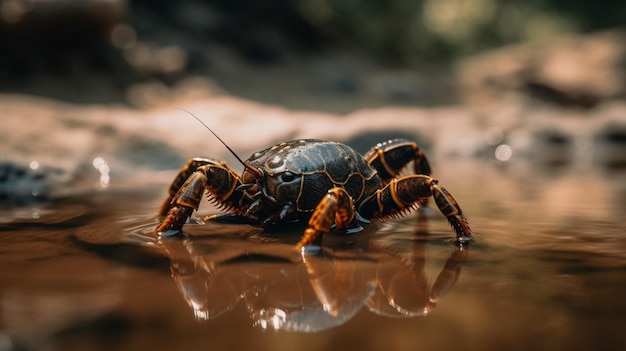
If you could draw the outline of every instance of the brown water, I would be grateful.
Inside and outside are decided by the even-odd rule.
[[[478,238],[467,247],[457,247],[449,243],[452,233],[443,217],[434,209],[425,221],[412,214],[401,220],[385,222],[349,236],[334,232],[327,237],[320,255],[301,255],[291,249],[302,228],[291,227],[269,234],[244,225],[186,225],[187,239],[158,240],[147,234],[155,224],[154,216],[168,182],[129,178],[111,182],[109,189],[92,194],[61,199],[36,209],[29,207],[11,212],[0,228],[0,350],[322,350],[418,350],[530,350],[626,350],[626,303],[626,172],[599,167],[580,169],[573,167],[554,168],[531,164],[448,161],[433,164],[440,182],[458,199]],[[208,205],[200,212],[212,212]]]

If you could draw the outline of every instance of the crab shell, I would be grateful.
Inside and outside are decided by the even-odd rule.
[[[258,216],[270,215],[291,204],[298,213],[303,214],[312,212],[326,193],[334,187],[344,188],[352,198],[357,209],[359,202],[382,187],[382,181],[376,170],[368,164],[363,157],[349,146],[335,142],[316,139],[301,139],[281,143],[253,154],[245,163],[263,172],[263,177],[258,179],[248,170],[244,171],[241,178],[243,184],[257,183],[258,191],[253,194],[246,194],[252,200],[260,199],[263,204],[259,208]]]

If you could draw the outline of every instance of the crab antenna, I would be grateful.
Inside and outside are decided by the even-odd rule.
[[[262,177],[262,173],[257,169],[245,163],[226,143],[206,124],[199,118],[188,110],[182,108],[178,108],[187,113],[197,120],[201,124],[217,138],[235,158],[256,178],[259,179]]]

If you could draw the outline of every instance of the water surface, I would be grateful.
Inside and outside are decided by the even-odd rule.
[[[303,255],[291,249],[303,228],[294,226],[268,233],[246,225],[190,224],[185,227],[186,238],[160,240],[148,234],[168,182],[131,178],[114,181],[108,189],[84,195],[69,196],[36,206],[10,208],[0,227],[0,350],[182,350],[205,349],[230,350],[342,350],[348,348],[364,350],[413,350],[417,349],[514,350],[541,349],[562,350],[626,350],[626,340],[621,332],[626,328],[626,235],[626,186],[624,169],[559,167],[530,164],[508,164],[454,160],[434,162],[437,177],[459,201],[478,238],[468,246],[458,247],[450,243],[453,233],[436,209],[427,210],[425,219],[413,214],[402,219],[373,225],[356,234],[330,233],[318,255]],[[208,202],[199,212],[211,213]]]

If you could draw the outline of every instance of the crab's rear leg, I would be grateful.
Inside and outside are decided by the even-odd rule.
[[[374,168],[375,168],[385,184],[388,184],[391,180],[396,178],[405,167],[411,162],[413,162],[414,174],[431,175],[431,168],[427,158],[416,142],[400,138],[386,141],[378,144],[369,150],[364,156],[367,162]],[[419,200],[420,206],[425,207],[428,202],[427,198]]]
[[[439,209],[452,226],[456,234],[458,241],[462,243],[472,238],[472,232],[467,220],[463,215],[460,207],[456,201],[452,196],[443,186],[439,185],[437,179],[424,175],[412,175],[397,179],[393,179],[386,186],[379,190],[361,203],[358,209],[359,214],[363,217],[373,220],[383,220],[388,218],[397,217],[402,215],[413,208],[419,205],[420,201],[428,198],[432,196]]]
[[[422,150],[419,147],[417,143],[404,139],[393,139],[376,145],[367,152],[364,157],[371,166],[376,169],[378,173],[385,183],[389,182],[393,179],[412,161],[414,161],[414,170],[415,174],[431,175],[431,169],[428,161]]]
[[[169,190],[170,194],[161,207],[159,214],[161,222],[153,231],[160,233],[172,230],[180,230],[193,211],[197,210],[205,192],[209,193],[210,197],[220,206],[233,212],[239,212],[242,205],[243,193],[236,188],[241,185],[240,177],[223,163],[207,159],[189,159],[187,166],[183,167],[173,182]]]
[[[351,197],[345,189],[336,187],[329,190],[316,207],[311,216],[308,226],[296,247],[299,250],[308,245],[314,244],[319,245],[324,235],[327,234],[334,223],[337,229],[345,229],[356,225],[356,220],[353,201]]]

